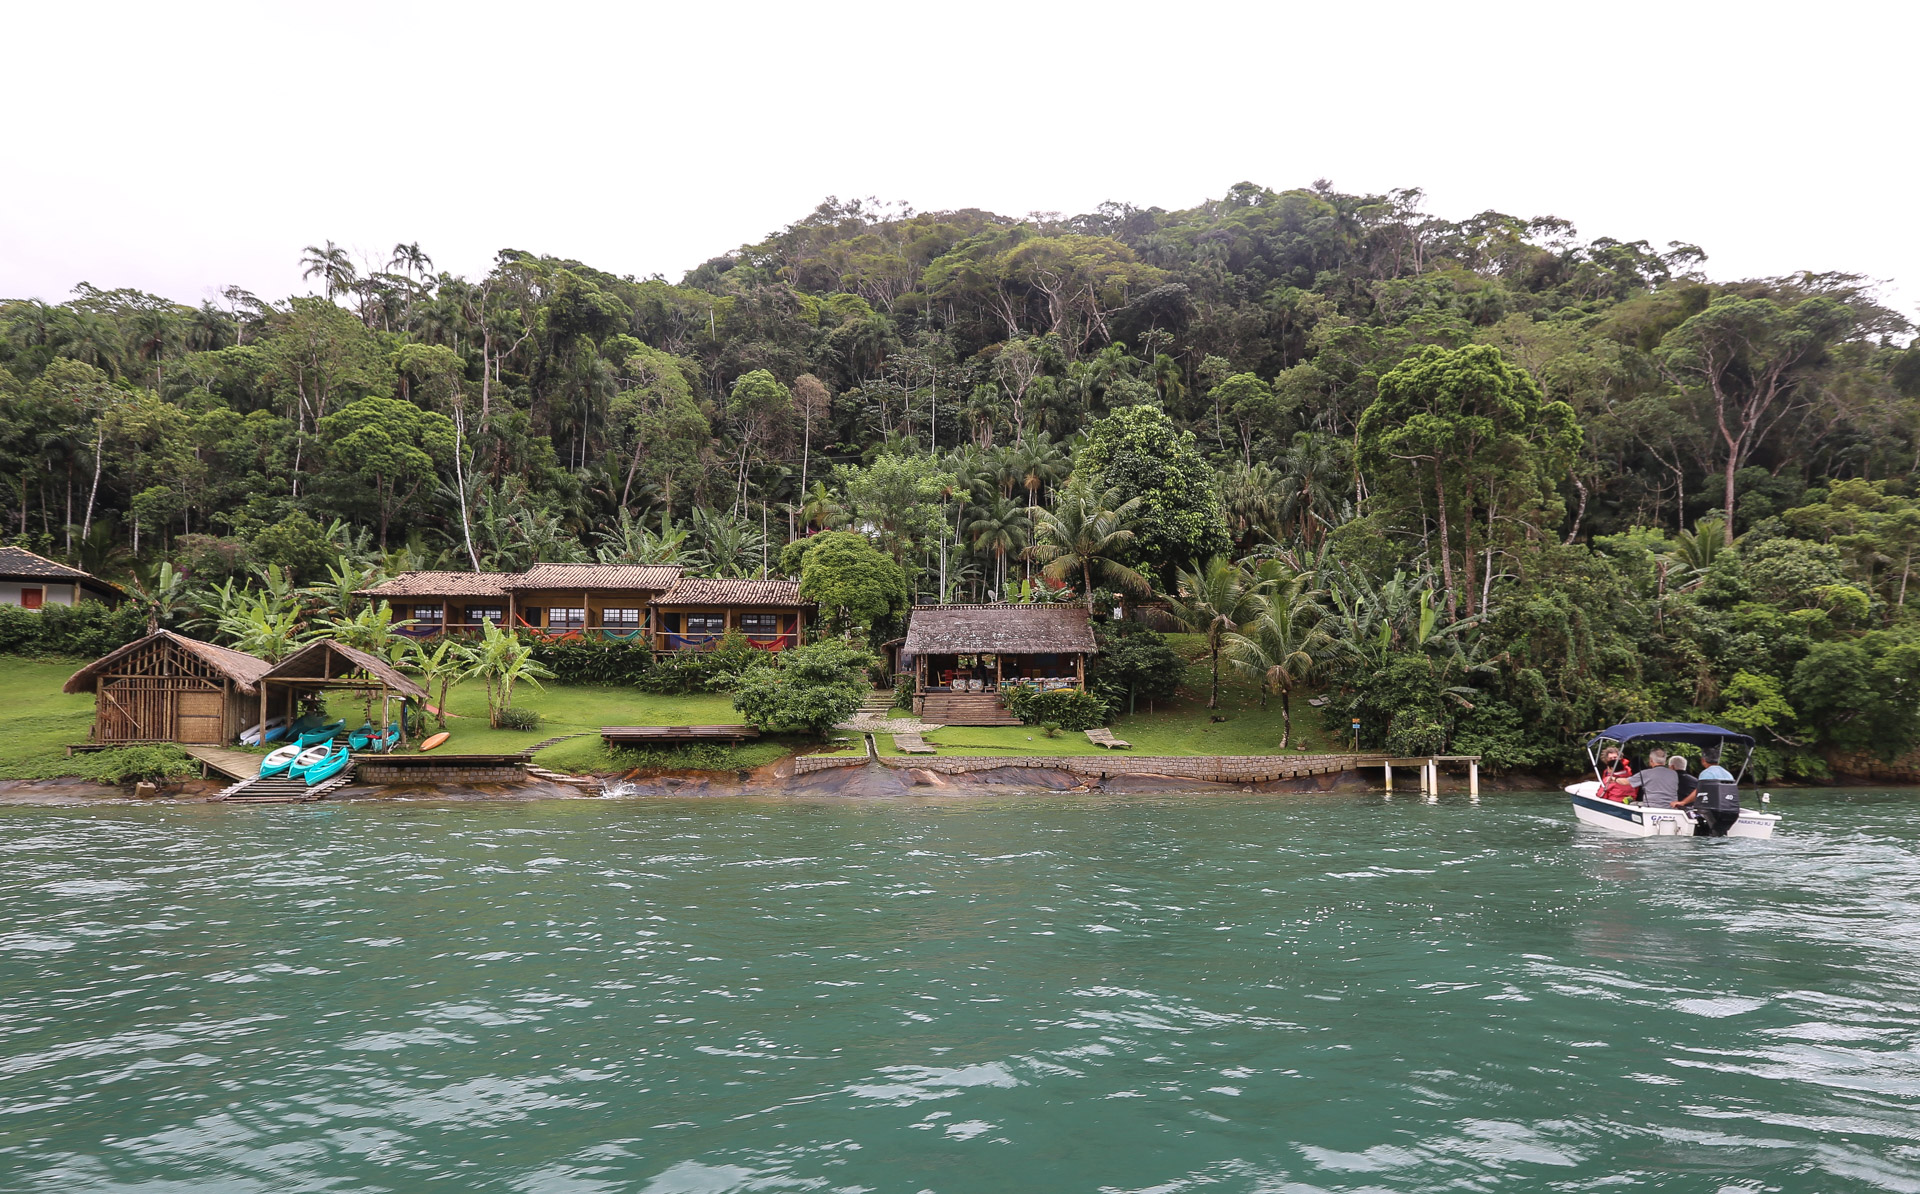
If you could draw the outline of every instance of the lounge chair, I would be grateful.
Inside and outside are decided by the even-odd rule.
[[[916,733],[897,733],[893,735],[895,748],[900,752],[914,754],[937,754],[936,748],[926,743],[921,735]]]
[[[1085,731],[1087,738],[1096,745],[1109,749],[1131,749],[1131,742],[1115,738],[1111,730],[1105,727]]]

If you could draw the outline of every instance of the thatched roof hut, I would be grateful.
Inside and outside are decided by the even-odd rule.
[[[93,691],[96,695],[96,718],[91,737],[96,742],[176,742],[211,745],[229,740],[240,733],[269,664],[255,656],[161,629],[107,654],[77,671],[63,686],[67,693]]]
[[[993,604],[920,606],[912,610],[902,654],[916,656],[935,654],[1095,654],[1097,647],[1085,608],[1075,605]]]

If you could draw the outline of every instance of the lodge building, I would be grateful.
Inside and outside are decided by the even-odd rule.
[[[803,643],[814,605],[800,598],[796,581],[688,578],[679,566],[540,563],[518,573],[411,571],[357,595],[390,604],[399,617],[414,622],[400,632],[425,639],[446,633],[479,634],[486,621],[551,640],[596,640],[640,643],[660,652],[710,649],[727,634],[737,630],[755,647],[775,651]]]

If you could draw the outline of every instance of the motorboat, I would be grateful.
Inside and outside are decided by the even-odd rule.
[[[1624,751],[1631,742],[1676,743],[1719,749],[1730,743],[1746,745],[1747,753],[1735,781],[1704,781],[1722,802],[1739,809],[1738,819],[1728,828],[1725,837],[1772,838],[1779,819],[1777,814],[1748,810],[1739,806],[1737,789],[1751,762],[1754,740],[1748,735],[1702,723],[1641,722],[1618,724],[1596,734],[1586,745],[1597,778],[1567,786],[1578,821],[1613,833],[1637,837],[1666,836],[1694,836],[1706,832],[1692,809],[1650,807],[1638,801],[1621,801],[1602,796],[1597,749],[1604,743],[1615,743]]]

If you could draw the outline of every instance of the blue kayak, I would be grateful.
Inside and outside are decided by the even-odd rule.
[[[374,738],[377,732],[370,722],[363,722],[362,726],[351,733],[348,738],[350,748],[354,750],[365,750]]]

